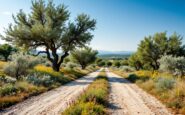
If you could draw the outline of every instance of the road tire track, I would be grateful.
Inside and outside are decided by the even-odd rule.
[[[109,106],[108,113],[114,115],[172,115],[163,104],[162,104],[154,97],[144,91],[134,84],[129,82],[129,81],[107,70],[107,74],[109,81],[110,85]]]

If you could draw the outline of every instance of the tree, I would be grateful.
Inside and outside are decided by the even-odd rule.
[[[5,61],[8,61],[8,58],[12,53],[17,51],[16,48],[15,48],[8,44],[2,44],[4,45],[0,45],[0,55],[2,55],[4,57]]]
[[[129,65],[128,60],[129,59],[124,59],[121,61],[121,65],[124,66],[128,66]]]
[[[91,48],[85,47],[87,48],[79,49],[75,50],[71,52],[71,56],[73,60],[81,65],[82,69],[83,69],[87,68],[85,67],[92,63],[96,60],[96,55],[99,53],[96,51],[91,49]]]
[[[109,61],[105,64],[109,67],[112,66],[112,62]]]
[[[184,46],[182,44],[182,37],[179,35],[178,35],[175,33],[169,37],[166,36],[166,32],[161,32],[163,33],[157,33],[153,36],[145,37],[145,39],[140,42],[137,52],[138,57],[140,61],[145,69],[151,69],[155,70],[159,69],[160,64],[159,64],[158,60],[164,55],[167,54],[175,56],[181,56],[185,54],[181,52],[185,52]]]
[[[115,61],[114,64],[114,66],[119,67],[121,66],[121,63],[119,61]]]
[[[8,30],[7,28],[5,32],[6,36],[2,36],[6,41],[11,42],[19,46],[23,46],[28,49],[35,49],[39,47],[45,48],[43,49],[45,50],[38,52],[37,56],[38,54],[44,53],[46,54],[48,59],[52,64],[53,70],[58,71],[59,71],[60,66],[63,62],[64,58],[68,56],[70,51],[75,49],[77,47],[83,47],[88,43],[90,42],[93,37],[94,36],[90,33],[95,29],[96,22],[95,20],[90,18],[88,15],[84,14],[78,15],[75,21],[76,22],[70,22],[69,19],[69,11],[67,10],[65,5],[60,5],[56,6],[52,1],[49,1],[48,4],[45,4],[44,0],[35,0],[37,1],[32,1],[31,13],[29,14],[24,13],[22,10],[15,16],[13,16],[14,21],[15,23],[14,25],[10,24]],[[60,56],[59,57],[58,50],[62,51],[62,55]]]
[[[129,66],[133,67],[137,70],[141,69],[142,67],[142,65],[140,61],[137,53],[135,53],[131,55],[128,60]]]
[[[101,67],[106,65],[105,61],[100,61],[100,63],[99,61],[97,65]]]

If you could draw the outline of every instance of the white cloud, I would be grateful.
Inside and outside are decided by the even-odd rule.
[[[4,15],[11,16],[12,14],[12,13],[8,11],[5,11],[1,13]]]

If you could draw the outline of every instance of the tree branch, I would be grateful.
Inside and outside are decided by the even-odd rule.
[[[46,51],[45,51],[40,51],[35,55],[33,56],[37,56],[42,53],[48,54],[47,53]]]
[[[47,46],[46,51],[46,52],[48,60],[51,60],[49,61],[53,62],[53,60],[50,55],[49,48]]]
[[[61,65],[62,61],[63,63],[64,58],[68,56],[69,54],[70,53],[66,52],[61,56],[59,63],[57,64]]]

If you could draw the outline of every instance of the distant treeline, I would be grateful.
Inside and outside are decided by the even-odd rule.
[[[99,58],[114,59],[123,59],[128,58],[132,55],[130,54],[103,54],[105,55],[101,54],[103,55],[98,55]]]

